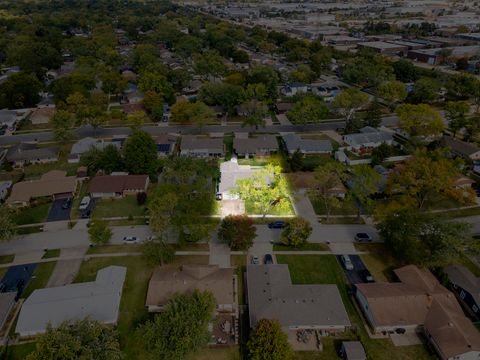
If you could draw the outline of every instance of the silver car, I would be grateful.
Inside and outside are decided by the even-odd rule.
[[[341,258],[342,263],[346,270],[353,270],[354,268],[353,264],[349,256],[347,255],[342,255]]]

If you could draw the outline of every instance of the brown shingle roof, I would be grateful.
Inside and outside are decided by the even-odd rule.
[[[179,268],[156,268],[150,280],[148,290],[146,302],[146,306],[164,306],[175,293],[190,293],[196,289],[202,291],[208,290],[212,292],[216,300],[217,304],[234,304],[233,281],[233,270],[229,268],[224,269],[217,266],[207,265],[184,265]]]
[[[147,185],[148,177],[147,175],[107,175],[105,176],[97,176],[92,179],[90,183],[89,190],[90,193],[121,193],[127,190],[134,190],[145,189]]]

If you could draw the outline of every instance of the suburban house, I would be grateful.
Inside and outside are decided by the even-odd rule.
[[[329,84],[323,84],[318,86],[312,87],[312,92],[316,95],[323,97],[323,98],[326,102],[330,102],[339,94],[341,90],[337,85]]]
[[[98,271],[96,280],[92,282],[78,283],[57,287],[37,289],[26,299],[22,306],[16,327],[16,332],[22,337],[31,337],[45,332],[48,324],[57,328],[63,321],[83,319],[87,317],[105,324],[115,325],[118,321],[120,302],[127,269],[119,266],[109,266]]]
[[[369,153],[375,148],[383,144],[393,145],[394,142],[392,133],[388,132],[388,131],[367,126],[361,129],[360,128],[360,133],[350,134],[344,135],[343,138],[344,142],[347,144],[349,149],[355,152],[360,154]]]
[[[448,149],[451,155],[455,157],[461,157],[469,161],[480,161],[480,148],[473,144],[463,141],[454,138],[450,136],[444,135],[439,142],[441,146]]]
[[[447,274],[450,286],[453,291],[457,296],[466,309],[480,321],[480,278],[476,277],[469,269],[463,266],[454,265],[456,266],[449,266],[443,270]]]
[[[55,113],[55,107],[44,107],[40,108],[37,108],[32,111],[29,117],[30,122],[35,125],[44,124],[48,124],[50,120],[53,116]]]
[[[108,145],[112,145],[118,148],[120,148],[119,144],[115,142],[111,142],[99,139],[95,139],[90,137],[86,137],[78,141],[72,146],[68,160],[69,163],[79,163],[81,156],[92,148],[97,148],[95,149],[101,150],[105,149]]]
[[[272,135],[262,135],[252,138],[234,138],[233,143],[233,149],[236,155],[248,158],[250,156],[265,156],[274,153],[278,152],[279,146],[276,137]]]
[[[170,268],[160,267],[156,268],[153,273],[149,283],[146,301],[146,305],[149,312],[161,312],[172,296],[177,293],[184,294],[190,294],[195,290],[212,292],[216,301],[216,311],[222,313],[231,313],[236,311],[237,307],[237,301],[236,278],[231,268],[220,268],[215,265],[182,265],[181,267]]]
[[[332,335],[344,332],[351,324],[344,306],[337,286],[333,284],[318,284],[312,285],[292,284],[287,264],[272,265],[248,265],[246,275],[250,327],[253,328],[260,319],[270,319],[279,321],[282,328],[286,333],[294,350],[317,350],[322,346],[317,337]],[[311,346],[305,349],[306,344]]]
[[[425,336],[438,353],[439,357],[443,360],[464,359],[477,359],[480,355],[480,334],[468,318],[464,314],[454,295],[439,283],[437,279],[427,270],[422,270],[412,264],[395,270],[399,282],[391,283],[368,283],[355,285],[356,289],[356,298],[374,333],[393,334],[411,333],[423,330]]]
[[[60,149],[56,147],[50,148],[39,148],[36,144],[24,143],[20,143],[9,148],[6,155],[6,160],[11,163],[17,167],[21,167],[28,164],[57,162],[59,158]]]
[[[21,206],[27,206],[31,200],[42,197],[51,197],[55,200],[56,199],[72,198],[77,188],[77,178],[74,176],[66,176],[66,171],[54,170],[42,175],[39,180],[23,181],[14,184],[12,188],[11,193],[6,202],[10,205]]]
[[[12,181],[0,181],[0,202],[4,201],[6,198],[10,189],[12,186]]]
[[[195,94],[199,91],[203,84],[203,82],[197,79],[196,79],[189,81],[189,83],[182,89],[182,93],[186,95],[191,95]]]
[[[104,175],[102,176],[96,176],[92,178],[89,187],[90,196],[94,198],[109,198],[122,197],[128,195],[134,195],[138,193],[146,192],[149,184],[149,179],[148,175]]]
[[[285,134],[282,138],[285,146],[289,154],[294,154],[297,150],[304,154],[308,155],[319,154],[331,154],[333,148],[330,140],[325,140],[303,139],[298,135],[294,133]]]
[[[225,153],[225,148],[223,138],[198,138],[194,136],[183,136],[181,142],[181,156],[187,156],[203,158],[210,157],[224,157]]]
[[[474,180],[466,176],[462,175],[461,175],[457,177],[454,182],[455,187],[461,189],[470,189],[475,182]]]
[[[294,104],[292,103],[280,102],[278,103],[277,103],[275,107],[277,115],[278,114],[284,114],[291,110]]]
[[[287,84],[281,89],[281,93],[286,96],[294,96],[300,93],[307,93],[308,91],[308,85],[298,82],[292,82]]]
[[[158,136],[157,136],[155,140],[155,141],[157,148],[157,152],[160,157],[165,156],[171,155],[174,152],[178,137],[170,134],[162,134]]]

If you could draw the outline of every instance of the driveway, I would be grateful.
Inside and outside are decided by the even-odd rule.
[[[58,200],[54,200],[52,204],[49,212],[47,218],[47,222],[60,221],[69,220],[70,218],[71,205],[66,209],[63,208],[63,205],[66,200],[67,199],[56,199]]]
[[[17,292],[17,298],[19,298],[32,276],[37,264],[29,264],[25,265],[14,266],[10,267],[7,272],[4,276],[1,281],[5,286],[4,292]]]
[[[67,249],[61,250],[60,258],[57,262],[53,271],[47,283],[46,288],[55,287],[67,285],[72,283],[79,270],[83,260],[82,258],[85,254],[88,248],[82,247],[77,248]],[[61,260],[62,256],[63,258],[76,257],[80,257],[77,259]]]
[[[349,256],[354,267],[354,269],[352,270],[346,270],[341,261],[340,256],[341,255],[337,255],[337,259],[341,265],[342,268],[345,273],[350,284],[356,284],[363,283],[365,282],[360,274],[362,270],[368,270],[367,268],[361,259],[360,256],[356,255],[349,255]]]

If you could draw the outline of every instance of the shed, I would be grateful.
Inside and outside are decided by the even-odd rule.
[[[342,342],[341,352],[343,359],[348,360],[365,360],[366,358],[366,354],[362,344],[358,341],[346,341]]]

